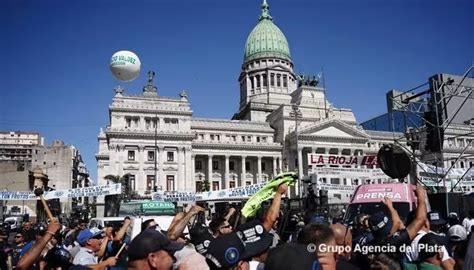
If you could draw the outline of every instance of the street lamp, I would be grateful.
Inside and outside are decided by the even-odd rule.
[[[298,104],[292,104],[292,110],[289,115],[291,116],[289,117],[294,117],[295,125],[295,138],[296,154],[296,158],[298,169],[297,167],[299,182],[298,187],[299,191],[299,195],[301,199],[302,197],[302,176],[303,176],[301,160],[299,160],[299,150],[298,135],[299,137],[298,128],[299,123],[298,119],[302,118],[302,113],[300,109],[299,108]]]

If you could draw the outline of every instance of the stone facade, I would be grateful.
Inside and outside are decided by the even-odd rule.
[[[358,127],[352,110],[336,108],[326,99],[325,89],[319,86],[319,77],[310,78],[296,75],[293,71],[293,64],[283,34],[271,21],[268,11],[268,5],[264,1],[260,21],[251,33],[247,41],[244,59],[238,82],[240,86],[240,106],[232,120],[194,118],[186,92],[181,93],[178,98],[161,97],[154,85],[154,73],[150,71],[148,81],[140,95],[126,95],[123,88],[114,89],[116,93],[109,108],[110,124],[98,134],[99,149],[96,155],[98,170],[98,185],[106,184],[105,175],[130,175],[131,189],[141,195],[149,194],[155,185],[158,190],[200,191],[206,180],[212,190],[252,184],[270,179],[280,172],[289,170],[298,171],[302,177],[308,177],[312,170],[307,164],[307,153],[350,155],[375,154],[383,143],[393,142],[394,133],[368,132]],[[353,185],[353,181],[341,180],[340,184]],[[299,187],[295,187],[290,193],[297,194]],[[273,38],[269,39],[264,36],[271,32]],[[275,42],[284,45],[274,47]]]

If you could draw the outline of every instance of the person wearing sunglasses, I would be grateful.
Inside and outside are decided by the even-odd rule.
[[[14,238],[14,244],[12,248],[12,255],[11,253],[12,259],[12,265],[15,267],[18,262],[20,258],[20,255],[21,251],[25,245],[26,243],[24,235],[21,233],[17,233]]]
[[[99,263],[98,262],[98,258],[95,254],[100,250],[103,238],[102,231],[96,228],[82,230],[78,235],[77,240],[81,247],[79,252],[75,256],[73,262],[74,265],[84,265],[90,267],[97,267],[95,266],[103,267],[114,266],[117,262],[117,257],[111,257]]]

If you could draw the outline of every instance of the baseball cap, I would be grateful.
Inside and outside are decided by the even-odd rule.
[[[82,230],[77,237],[77,242],[82,246],[84,246],[88,240],[98,236],[102,234],[102,231],[97,228],[93,227],[95,228],[86,229]]]
[[[463,226],[459,225],[455,225],[451,227],[450,227],[448,231],[448,235],[450,240],[455,242],[467,240],[467,232],[465,228]]]
[[[224,269],[232,267],[236,265],[241,260],[243,255],[245,251],[245,245],[242,239],[242,233],[238,231],[232,233],[226,234],[218,237],[211,241],[205,255],[206,261],[211,269]]]
[[[237,230],[242,233],[242,239],[245,244],[245,252],[242,256],[242,259],[247,259],[260,254],[269,248],[272,243],[273,239],[273,235],[265,230],[262,224],[259,220],[253,220],[240,225]]]
[[[374,214],[369,217],[369,223],[370,229],[375,239],[381,239],[388,236],[392,227],[393,223],[390,217],[383,212],[381,211]]]
[[[427,215],[430,225],[442,225],[446,224],[446,222],[442,217],[440,212],[438,211],[431,211],[433,212],[429,212]]]
[[[162,250],[172,253],[176,251],[181,250],[185,245],[176,241],[170,241],[166,236],[159,232],[155,230],[144,230],[134,238],[130,244],[128,250],[128,257],[129,261],[140,260],[146,258],[148,254],[156,252]]]
[[[265,269],[278,270],[316,270],[320,269],[320,265],[317,258],[316,254],[313,252],[309,252],[306,245],[302,244],[294,243],[287,243],[278,246],[270,250],[267,259],[265,263]]]
[[[71,254],[66,250],[67,249],[56,247],[54,247],[48,251],[44,258],[44,259],[48,264],[48,266],[52,268],[56,268],[60,267],[66,269],[73,265],[71,262],[72,258]]]
[[[203,255],[206,253],[210,243],[214,238],[212,234],[210,232],[208,227],[201,223],[197,223],[189,232],[190,238],[191,238],[190,242],[194,245],[197,252]]]

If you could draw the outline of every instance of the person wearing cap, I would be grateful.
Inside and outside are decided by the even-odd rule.
[[[245,251],[242,256],[242,260],[246,263],[247,261],[251,270],[258,269],[263,269],[265,263],[267,258],[268,252],[271,247],[273,243],[274,238],[273,234],[266,230],[263,224],[259,220],[255,219],[240,225],[237,230],[245,246]]]
[[[448,231],[449,242],[448,247],[449,254],[454,257],[455,252],[457,247],[466,243],[468,236],[467,232],[463,226],[459,225],[453,225]]]
[[[404,245],[409,245],[423,226],[427,220],[426,193],[422,186],[417,186],[415,191],[417,198],[417,206],[414,219],[411,223],[405,226],[398,215],[398,213],[394,208],[391,199],[385,198],[384,202],[391,216],[388,216],[383,212],[376,213],[370,216],[369,223],[374,239],[373,245],[384,246],[392,246],[398,249],[393,255],[400,257],[403,255],[400,251],[400,247]]]
[[[235,232],[223,235],[216,238],[211,241],[205,255],[206,261],[211,270],[216,269],[228,269],[237,265],[242,262],[243,255],[245,254],[246,248],[244,243],[242,239],[242,233],[238,232]]]
[[[96,269],[104,269],[109,266],[114,266],[117,261],[117,257],[111,257],[99,263],[98,262],[98,258],[95,254],[99,251],[103,240],[102,231],[96,228],[91,228],[82,230],[77,237],[77,241],[81,247],[78,253],[74,256],[73,264],[78,265],[84,265]]]
[[[142,270],[168,270],[172,267],[174,254],[177,251],[183,248],[184,244],[176,241],[171,241],[164,235],[154,230],[145,230],[135,237],[130,244],[128,250],[128,269],[131,270],[137,269]]]
[[[455,212],[451,212],[448,214],[447,223],[448,221],[448,226],[451,227],[455,225],[456,225],[460,224],[460,220],[458,214]]]
[[[440,212],[435,210],[428,213],[427,216],[430,226],[430,228],[432,232],[441,236],[446,236],[444,229],[447,222],[442,216]]]

